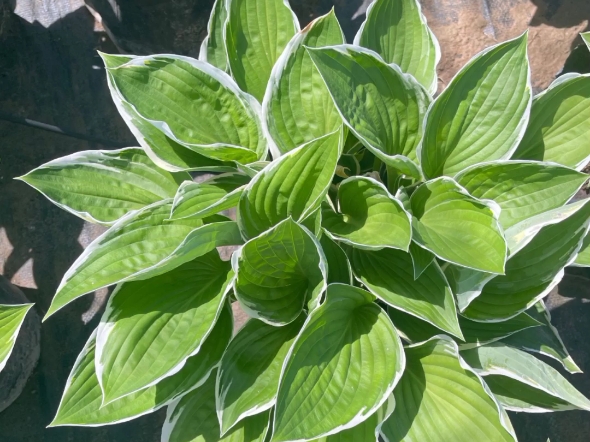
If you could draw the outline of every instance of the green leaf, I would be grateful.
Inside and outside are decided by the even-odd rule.
[[[424,135],[420,149],[419,157],[424,175],[428,178],[433,178],[443,175],[452,176],[471,165],[488,161],[510,158],[521,140],[527,124],[531,101],[530,71],[527,56],[527,33],[517,38],[488,48],[477,55],[460,71],[430,107],[426,118]]]
[[[128,395],[156,384],[163,379],[172,375],[180,370],[188,358],[198,353],[202,344],[211,331],[223,308],[226,295],[231,288],[234,276],[229,262],[221,260],[216,249],[169,272],[146,280],[129,282],[119,285],[110,298],[98,328],[96,342],[96,373],[103,392],[103,403],[107,404]]]
[[[531,330],[543,324],[525,313],[520,314],[503,322],[485,323],[473,321],[463,317],[459,316],[459,322],[466,344],[460,344],[461,350],[480,346],[501,340],[519,333],[525,330]]]
[[[531,110],[530,120],[524,136],[518,148],[512,157],[515,159],[522,159],[544,161],[552,161],[581,171],[590,160],[590,75],[571,73],[560,77],[551,84],[548,89],[535,97]]]
[[[385,249],[378,251],[365,251],[357,249],[351,249],[351,265],[356,278],[361,282],[376,296],[384,302],[395,308],[424,320],[444,331],[462,339],[462,334],[459,326],[455,304],[452,292],[438,264],[434,262],[415,280],[414,271],[410,254],[395,249]]]
[[[435,255],[429,251],[419,246],[414,242],[410,242],[409,252],[412,259],[414,271],[414,279],[418,279],[423,272],[435,259]]]
[[[583,241],[582,247],[581,248],[576,259],[572,265],[580,267],[590,267],[590,236],[587,234]]]
[[[200,48],[199,59],[212,65],[224,71],[228,71],[228,65],[226,47],[223,34],[225,23],[227,16],[227,11],[226,0],[215,0],[211,12],[207,28],[208,34],[203,41]]]
[[[242,240],[236,223],[219,216],[213,217],[204,221],[222,221],[206,224],[200,219],[167,220],[172,205],[169,200],[154,204],[138,211],[127,214],[118,221],[108,230],[92,242],[68,270],[61,281],[45,319],[80,296],[103,287],[130,280],[143,279],[167,272],[220,246],[241,244]]]
[[[386,402],[404,369],[405,359],[401,342],[391,322],[383,310],[373,302],[373,296],[363,290],[343,284],[333,284],[328,287],[326,301],[316,310],[311,313],[291,350],[283,368],[275,411],[273,442],[308,440],[331,435],[353,427],[366,420]]]
[[[502,340],[506,344],[526,351],[538,353],[552,358],[560,362],[566,370],[572,373],[582,373],[582,371],[573,360],[566,348],[557,330],[551,323],[551,316],[543,301],[539,301],[526,312],[543,325],[534,329],[524,330]]]
[[[395,407],[395,400],[393,395],[390,395],[385,403],[374,413],[366,420],[356,426],[332,435],[315,439],[311,442],[357,442],[378,440],[379,435],[382,423],[391,415]]]
[[[189,173],[170,173],[155,166],[140,148],[126,148],[112,151],[83,151],[48,162],[19,178],[40,192],[59,207],[87,221],[104,225],[110,225],[127,213],[165,199],[173,197],[182,181],[190,178]]]
[[[180,187],[175,195],[170,218],[172,219],[193,218],[203,218],[237,206],[240,197],[245,185],[250,181],[249,177],[245,175],[234,173],[229,173],[216,176],[210,179],[200,183],[189,181],[185,181]]]
[[[352,270],[347,256],[338,243],[333,240],[327,235],[323,234],[320,239],[320,244],[326,259],[328,267],[328,274],[327,283],[330,284],[339,282],[340,283],[352,285]]]
[[[338,131],[310,142],[284,155],[267,166],[252,179],[242,194],[238,207],[238,223],[243,234],[247,239],[255,237],[288,217],[292,217],[295,221],[300,222],[317,209],[320,205],[329,188],[342,148],[343,140],[342,130]]]
[[[367,9],[365,22],[361,26],[354,40],[354,44],[371,49],[380,54],[386,62],[398,65],[402,71],[411,74],[428,90],[431,95],[435,94],[437,89],[437,80],[436,67],[440,59],[440,49],[437,39],[427,26],[426,19],[421,11],[420,3],[416,0],[376,0]]]
[[[520,161],[498,161],[496,162],[477,165],[461,172],[455,177],[457,182],[468,190],[471,195],[477,198],[492,200],[498,204],[502,210],[499,219],[501,226],[506,229],[524,220],[534,216],[563,206],[573,197],[588,179],[588,175],[576,171],[556,164]]]
[[[249,320],[233,339],[224,355],[219,368],[216,394],[217,414],[221,427],[221,432],[224,434],[237,423],[246,417],[260,413],[271,408],[275,402],[279,384],[279,380],[283,363],[306,318],[305,315],[300,315],[294,322],[282,327],[275,327],[255,319]]]
[[[290,40],[299,30],[299,23],[287,0],[232,0],[227,2],[229,18],[226,22],[225,34],[229,65],[233,77],[241,89],[251,94],[260,101],[262,101],[272,69]]]
[[[12,352],[20,329],[25,319],[27,313],[34,304],[10,305],[4,305],[0,304],[0,372],[4,368]]]
[[[235,294],[242,308],[251,316],[272,325],[279,326],[287,324],[295,320],[300,314],[306,304],[311,310],[316,307],[326,286],[327,268],[324,256],[319,243],[311,232],[289,218],[261,235],[249,241],[232,256],[232,264],[236,273]]]
[[[233,319],[231,309],[228,303],[222,310],[216,324],[196,355],[189,358],[179,372],[162,380],[155,385],[124,397],[102,407],[102,393],[95,371],[95,340],[96,332],[92,334],[76,361],[68,378],[56,416],[49,426],[94,426],[107,425],[124,422],[155,411],[190,392],[207,380],[211,372],[218,364],[231,338],[233,326]]]
[[[497,442],[502,441],[517,442],[507,416],[492,396],[480,377],[473,372],[460,358],[457,346],[448,336],[438,336],[424,343],[406,347],[407,364],[404,374],[395,390],[396,407],[390,418],[386,420],[381,429],[382,435],[387,442],[416,442],[420,441],[439,442]]]
[[[565,267],[574,260],[585,236],[590,222],[590,205],[587,200],[582,202],[579,209],[561,222],[543,227],[525,247],[510,257],[506,264],[506,274],[494,277],[484,287],[480,295],[471,302],[463,314],[470,319],[486,322],[497,322],[513,317],[529,308],[548,294],[558,283],[562,279]]]
[[[476,297],[480,295],[486,283],[496,276],[495,274],[481,272],[471,269],[450,264],[445,267],[444,272],[448,282],[457,301],[457,305],[460,312],[463,312]]]
[[[111,93],[134,110],[138,118],[158,129],[172,140],[204,156],[217,160],[249,163],[265,157],[267,148],[260,123],[260,106],[253,97],[241,91],[232,79],[222,71],[205,62],[182,56],[160,55],[133,58],[121,65],[109,68],[108,61],[110,56],[104,55],[110,81]],[[136,127],[139,132],[143,127]]]
[[[247,418],[238,423],[227,435],[220,437],[220,429],[216,414],[215,401],[215,394],[216,376],[212,375],[201,387],[195,390],[168,406],[166,418],[162,430],[161,442],[264,442],[269,426],[270,410]]]
[[[262,108],[264,128],[268,131],[271,153],[275,158],[305,143],[337,130],[343,124],[321,77],[305,48],[328,46],[344,43],[345,39],[333,9],[327,14],[316,19],[293,37],[274,66],[265,93]]]
[[[481,376],[496,375],[512,379],[563,401],[571,406],[557,409],[582,409],[590,411],[590,401],[580,393],[555,369],[529,354],[501,343],[494,343],[484,346],[464,351],[460,354],[472,368]],[[529,390],[521,397],[516,389],[514,393],[516,398],[527,402],[534,407],[542,407],[544,402],[543,398],[537,403],[534,392]],[[525,411],[519,409],[515,411]],[[543,411],[552,411],[549,409]]]
[[[422,136],[423,121],[430,99],[423,87],[412,76],[402,73],[396,65],[389,66],[375,53],[369,50],[349,45],[343,45],[325,48],[307,50],[325,82],[335,104],[345,123],[366,148],[386,164],[404,174],[417,178],[421,176],[417,163],[416,149]]]
[[[590,32],[585,32],[580,34],[584,42],[585,42],[589,49],[590,51]]]
[[[387,247],[401,249],[407,251],[410,245],[412,232],[411,225],[411,216],[404,209],[401,203],[392,196],[383,184],[374,179],[366,177],[352,177],[342,181],[338,189],[338,206],[339,214],[329,209],[323,212],[322,226],[331,237],[344,243],[356,247],[371,250],[377,250]]]
[[[463,188],[450,178],[442,177],[423,184],[412,195],[410,201],[413,217],[412,223],[413,231],[413,240],[422,247],[430,251],[443,260],[465,267],[486,272],[503,274],[507,251],[507,245],[497,219],[497,208],[491,203],[474,198]]]

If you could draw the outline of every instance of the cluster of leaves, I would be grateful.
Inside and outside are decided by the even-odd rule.
[[[161,441],[409,441],[516,441],[506,410],[537,412],[590,408],[590,402],[556,370],[530,352],[551,356],[571,372],[580,372],[561,341],[542,299],[558,284],[567,265],[590,265],[590,248],[585,240],[590,221],[590,202],[570,201],[588,179],[581,171],[590,158],[590,76],[566,75],[532,100],[526,34],[490,48],[474,57],[435,100],[439,47],[415,0],[376,0],[352,45],[347,45],[333,11],[302,28],[285,0],[217,0],[199,60],[169,54],[141,57],[103,54],[111,97],[142,148],[82,152],[47,163],[21,178],[61,207],[86,220],[108,226],[64,275],[47,316],[87,293],[117,283],[102,319],[74,365],[53,425],[104,425],[122,422],[168,406]],[[251,318],[234,336],[231,305],[235,300]],[[187,171],[207,171],[216,175],[195,183]],[[230,261],[221,260],[218,247],[237,246]],[[236,222],[221,214],[236,207]]]

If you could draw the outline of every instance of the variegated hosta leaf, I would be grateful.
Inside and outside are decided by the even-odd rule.
[[[273,441],[311,440],[337,433],[357,425],[366,420],[385,403],[400,377],[405,365],[405,359],[401,342],[386,313],[375,303],[372,295],[363,290],[343,284],[333,284],[328,287],[326,301],[316,310],[311,312],[286,361],[281,378],[275,411]]]
[[[410,254],[412,259],[414,271],[414,279],[417,279],[424,271],[435,259],[435,255],[431,252],[419,246],[415,242],[411,242],[409,249]]]
[[[481,271],[500,274],[504,273],[504,268],[507,252],[507,245],[497,219],[496,208],[488,203],[473,197],[463,188],[450,178],[443,177],[423,184],[412,194],[410,201],[412,213],[413,240],[442,259],[461,266]]]
[[[327,14],[316,19],[293,37],[274,66],[268,84],[262,105],[263,111],[263,123],[271,137],[269,141],[272,155],[276,158],[298,146],[332,132],[342,125],[341,118],[320,75],[307,52],[306,47],[320,47],[341,44],[345,41],[343,34],[333,10]]]
[[[232,0],[227,2],[229,16],[226,23],[225,34],[230,71],[240,88],[262,101],[272,69],[290,40],[299,30],[299,23],[289,4],[288,0]]]
[[[324,256],[319,243],[310,231],[288,218],[266,232],[248,242],[232,256],[232,262],[236,273],[235,294],[241,306],[251,317],[258,318],[269,324],[279,326],[287,324],[295,320],[300,314],[306,304],[311,310],[316,307],[326,286],[327,268]]]
[[[10,305],[0,305],[0,372],[4,368],[12,352],[20,329],[25,319],[27,313],[34,304]]]
[[[205,220],[197,219],[168,220],[172,203],[168,199],[124,216],[109,229],[90,244],[65,274],[47,313],[45,319],[80,296],[103,287],[133,279],[143,279],[167,272],[220,246],[241,244],[242,240],[236,223],[220,216],[211,217]],[[203,223],[212,221],[211,225]]]
[[[199,59],[212,65],[224,71],[228,71],[228,65],[226,47],[224,37],[224,29],[227,16],[227,0],[215,0],[211,12],[207,28],[208,34],[202,43],[200,48]]]
[[[518,148],[512,157],[515,159],[521,159],[545,161],[552,161],[581,171],[590,160],[590,75],[571,73],[560,77],[551,84],[547,90],[535,97],[531,110],[530,120],[524,136]]]
[[[436,67],[440,59],[440,49],[437,39],[427,26],[426,19],[421,11],[420,3],[416,0],[376,0],[367,8],[366,18],[355,38],[354,43],[373,50],[380,54],[386,62],[398,65],[402,71],[411,74],[433,95],[437,89],[437,80]]]
[[[97,330],[96,347],[96,373],[103,392],[103,403],[106,404],[153,385],[179,371],[189,357],[195,355],[212,329],[224,305],[226,295],[234,276],[229,262],[221,260],[216,249],[169,272],[146,280],[128,282],[118,286],[110,298]]]
[[[487,273],[450,264],[445,267],[444,272],[457,301],[457,305],[460,312],[463,312],[476,297],[480,295],[483,288],[487,282],[496,276],[495,274]]]
[[[391,195],[383,184],[371,178],[365,177],[352,177],[342,181],[338,189],[338,213],[328,209],[323,212],[322,226],[331,237],[344,243],[356,247],[371,250],[377,250],[387,247],[400,249],[408,251],[411,240],[412,231],[410,214],[404,210],[402,204]]]
[[[472,196],[482,199],[490,199],[497,203],[501,209],[499,221],[503,228],[506,229],[524,220],[564,205],[574,196],[588,178],[588,175],[576,171],[556,164],[519,161],[498,161],[474,166],[459,173],[455,178],[458,183],[467,189]]]
[[[251,179],[246,175],[232,173],[219,175],[200,183],[189,181],[185,181],[180,187],[175,195],[170,218],[172,219],[193,218],[203,218],[220,212],[236,206],[238,202],[244,187]]]
[[[573,360],[566,348],[557,330],[551,323],[551,318],[550,313],[542,300],[528,310],[527,313],[543,325],[529,330],[524,330],[502,340],[505,344],[531,352],[539,353],[552,358],[560,362],[566,370],[572,373],[582,373],[582,371]]]
[[[241,91],[232,79],[222,71],[205,62],[182,56],[160,55],[132,58],[124,64],[113,64],[111,56],[103,54],[108,74],[109,84],[113,98],[127,104],[134,112],[136,118],[158,129],[172,140],[202,155],[216,160],[249,163],[265,157],[267,148],[260,123],[260,106],[253,97]],[[134,129],[142,133],[142,124]],[[128,113],[125,108],[121,113]]]
[[[584,42],[585,42],[589,49],[590,49],[590,32],[585,32],[580,34]]]
[[[435,101],[429,110],[426,118],[424,135],[419,154],[422,170],[426,178],[433,178],[443,175],[452,176],[469,166],[482,162],[510,158],[518,145],[526,128],[531,101],[530,73],[526,50],[527,33],[520,37],[488,48],[473,58],[456,76]]]
[[[249,320],[233,339],[223,357],[218,372],[216,399],[217,413],[223,435],[237,423],[248,416],[260,413],[271,408],[275,402],[279,384],[279,380],[283,363],[306,318],[303,313],[294,322],[282,327],[275,327],[255,319]]]
[[[420,179],[421,174],[417,162],[416,149],[422,134],[422,124],[430,99],[424,89],[412,76],[402,73],[396,65],[389,66],[373,51],[348,45],[307,50],[326,84],[334,102],[344,121],[354,134],[367,148],[387,165],[406,175]]]
[[[501,395],[513,398],[526,404],[524,407],[514,406],[509,400],[504,404],[507,409],[517,411],[542,412],[560,410],[582,409],[590,411],[590,401],[579,392],[555,369],[526,352],[513,348],[502,343],[493,343],[485,346],[463,351],[461,355],[472,368],[486,379],[488,375],[493,375],[511,379],[532,388],[521,392],[519,388],[513,388],[508,391],[502,391]],[[552,398],[551,403],[547,403],[547,394]],[[499,402],[504,402],[501,397]]]
[[[352,285],[352,270],[347,256],[338,243],[333,240],[324,232],[320,239],[320,244],[326,258],[326,262],[328,266],[328,275],[327,282],[328,284],[340,282],[340,283]]]
[[[196,355],[187,359],[185,364],[178,373],[163,379],[155,385],[124,397],[102,407],[102,392],[95,373],[95,334],[94,332],[78,357],[67,380],[63,395],[56,415],[50,426],[94,426],[114,424],[129,420],[157,410],[198,387],[209,377],[211,372],[218,364],[231,338],[233,321],[231,309],[228,304],[222,311],[213,329]]]
[[[526,329],[541,326],[539,322],[522,312],[521,314],[504,322],[492,323],[484,323],[472,321],[459,315],[459,324],[463,337],[461,340],[455,339],[461,349],[474,347],[497,341]],[[416,343],[426,341],[436,335],[440,334],[440,330],[428,323],[393,308],[389,308],[388,313],[394,325],[403,338],[412,343]]]
[[[480,377],[475,374],[460,358],[457,346],[451,339],[445,336],[437,336],[424,343],[406,347],[407,362],[405,372],[395,390],[396,407],[390,418],[384,422],[381,431],[386,442],[420,442],[424,441],[437,442],[517,442],[507,416],[493,398]]]
[[[564,273],[564,267],[574,260],[588,229],[590,221],[590,205],[587,200],[579,204],[579,209],[559,223],[543,227],[530,242],[507,261],[505,275],[497,276],[487,282],[479,296],[472,301],[463,313],[468,318],[479,321],[501,321],[512,317],[526,310],[548,294],[562,278]]]
[[[219,423],[216,416],[215,395],[216,376],[214,372],[202,386],[191,392],[168,406],[166,418],[162,430],[161,442],[264,442],[269,429],[270,411],[266,411],[256,415],[248,417],[241,421],[225,436],[221,437]]]
[[[580,267],[590,267],[590,236],[586,235],[581,248],[576,259],[572,265]]]
[[[319,207],[329,188],[342,148],[342,130],[337,131],[292,150],[267,166],[248,184],[241,197],[238,207],[238,223],[245,239],[253,238],[291,216],[297,223],[306,218]]]
[[[410,254],[395,249],[385,249],[378,251],[365,251],[354,248],[351,252],[351,263],[354,274],[373,294],[390,306],[422,319],[455,336],[462,338],[462,334],[459,326],[455,304],[452,292],[438,264],[434,262],[415,280],[414,271]]]
[[[365,442],[378,441],[382,423],[391,415],[395,407],[395,401],[393,393],[382,406],[366,420],[362,422],[358,425],[335,434],[315,439],[311,442]]]
[[[170,173],[155,166],[140,148],[126,148],[112,151],[83,151],[48,162],[19,178],[40,192],[59,207],[89,222],[110,225],[127,213],[159,201],[173,197],[182,181],[190,178],[189,173]]]

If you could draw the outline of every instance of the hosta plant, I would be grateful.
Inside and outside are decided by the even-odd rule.
[[[14,348],[18,334],[21,328],[27,314],[33,305],[34,304],[22,304],[14,305],[0,304],[0,372],[4,369],[11,354]]]
[[[110,425],[168,407],[161,441],[397,441],[492,442],[517,440],[506,411],[543,412],[590,408],[590,403],[559,371],[580,372],[561,341],[543,301],[571,265],[590,265],[585,239],[590,221],[590,203],[572,199],[588,179],[582,171],[590,157],[590,76],[569,74],[558,79],[545,91],[532,98],[526,33],[476,54],[437,97],[436,66],[441,53],[416,0],[376,0],[352,44],[347,44],[333,11],[301,28],[286,0],[216,0],[199,60],[175,55],[135,56],[102,54],[112,99],[141,146],[114,151],[88,151],[51,161],[21,178],[61,207],[86,220],[108,227],[66,272],[46,317],[82,296],[103,287],[115,286],[100,322],[75,363],[52,425]],[[231,304],[238,305],[251,318],[234,333]],[[233,246],[231,260],[220,259],[219,247]],[[196,182],[190,176],[210,174]]]

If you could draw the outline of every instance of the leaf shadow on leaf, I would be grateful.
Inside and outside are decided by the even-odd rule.
[[[418,413],[423,399],[426,386],[426,379],[423,366],[419,363],[412,364],[412,370],[405,370],[401,380],[396,389],[406,388],[410,387],[412,392],[404,392],[404,397],[408,397],[405,395],[411,395],[412,401],[408,401],[404,403],[405,419],[399,419],[395,421],[396,434],[401,442],[409,432]],[[411,377],[412,381],[411,386],[402,384],[405,376]]]

